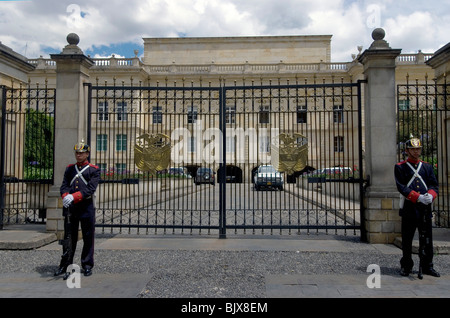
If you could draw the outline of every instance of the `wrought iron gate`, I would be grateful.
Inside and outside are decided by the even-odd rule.
[[[45,86],[21,86],[11,88],[0,86],[1,98],[0,102],[2,109],[1,125],[0,196],[0,230],[6,224],[29,223],[44,222],[46,215],[46,200],[50,185],[53,184],[54,132],[55,89],[50,89]]]
[[[450,107],[448,101],[450,94],[450,87],[445,80],[440,85],[435,81],[428,81],[427,77],[423,82],[416,79],[413,83],[407,78],[407,84],[397,86],[398,124],[398,157],[399,161],[405,159],[404,148],[404,143],[412,135],[421,139],[423,144],[422,159],[423,160],[432,164],[439,183],[439,194],[433,205],[434,226],[443,227],[450,227],[450,197],[447,173],[448,169],[447,165],[449,152],[448,145],[448,141],[449,135],[447,129],[447,123],[450,113]]]
[[[361,83],[341,83],[324,84],[281,84],[230,86],[160,86],[114,86],[87,85],[90,114],[88,141],[91,145],[91,161],[102,169],[102,181],[97,192],[97,225],[107,232],[152,233],[217,233],[221,238],[228,234],[259,233],[286,233],[291,234],[324,232],[343,233],[359,233],[361,221],[363,174],[361,126]],[[279,178],[257,173],[260,166],[272,166],[281,172]]]

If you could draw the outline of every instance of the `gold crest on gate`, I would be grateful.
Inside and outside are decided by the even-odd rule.
[[[277,170],[281,172],[285,172],[288,174],[303,170],[307,166],[308,152],[308,139],[304,136],[298,133],[290,134],[283,133],[276,137],[278,140],[272,144],[272,163]]]
[[[171,147],[171,141],[169,136],[159,133],[150,135],[146,133],[138,137],[137,136],[134,151],[134,158],[135,164],[140,170],[154,172],[167,169],[170,163]]]

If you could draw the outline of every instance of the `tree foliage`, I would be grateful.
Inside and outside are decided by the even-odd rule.
[[[31,109],[29,109],[26,114],[25,123],[25,139],[24,158],[25,178],[48,178],[48,170],[53,170],[54,150],[54,117],[48,114]]]

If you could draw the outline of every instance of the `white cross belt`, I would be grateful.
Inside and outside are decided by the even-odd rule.
[[[82,171],[79,170],[77,165],[75,165],[75,168],[77,173],[74,177],[70,183],[70,185],[72,185],[74,181],[78,178],[80,178],[87,186],[88,184],[88,183],[83,176],[82,173],[89,168],[89,165],[88,165],[81,170]]]

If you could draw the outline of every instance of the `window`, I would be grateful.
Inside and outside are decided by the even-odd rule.
[[[262,106],[260,107],[259,118],[259,123],[262,124],[266,124],[270,123],[270,117],[269,106]]]
[[[344,119],[343,106],[341,105],[337,105],[339,106],[333,106],[333,122],[336,123],[344,123]]]
[[[108,103],[106,102],[99,102],[97,108],[97,117],[98,121],[106,121],[109,119],[108,108]]]
[[[96,145],[97,152],[98,151],[107,151],[107,135],[105,134],[98,134],[96,140],[97,147]]]
[[[162,107],[160,106],[154,106],[153,109],[153,124],[158,124],[162,123]]]
[[[196,138],[194,137],[192,137],[188,139],[188,152],[192,153],[196,152]]]
[[[337,152],[344,152],[344,137],[340,136],[336,136],[338,137],[334,137],[334,151]]]
[[[270,141],[269,136],[263,136],[259,138],[259,152],[262,153],[270,153]]]
[[[116,163],[115,165],[116,173],[119,174],[124,174],[126,169],[126,164],[124,163]]]
[[[410,105],[409,100],[399,100],[398,103],[398,107],[400,111],[405,111],[410,109]]]
[[[300,138],[296,138],[296,141],[297,147],[301,147],[307,145],[308,143],[308,139],[304,137],[298,137]]]
[[[437,101],[435,98],[432,102],[432,110],[437,110]]]
[[[304,106],[297,106],[297,122],[298,124],[303,123],[307,123],[307,107],[303,105]]]
[[[226,124],[234,124],[235,122],[235,113],[236,109],[235,106],[228,106],[227,108],[226,106],[226,111],[225,116]]]
[[[48,115],[52,117],[54,117],[55,111],[55,105],[53,101],[49,101],[48,103],[47,101],[47,111],[46,109],[47,115]]]
[[[235,136],[227,136],[226,139],[226,152],[229,153],[235,153],[236,146],[235,143]]]
[[[127,121],[127,102],[118,102],[117,105],[117,120],[120,121]]]
[[[116,136],[116,151],[126,151],[127,149],[127,135],[123,134],[119,134],[117,135]]]
[[[107,164],[105,163],[98,163],[96,164],[99,168],[101,173],[106,173],[107,171]]]
[[[197,106],[190,106],[192,107],[188,107],[188,123],[195,123],[197,120],[198,111]]]

